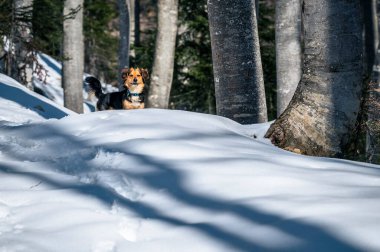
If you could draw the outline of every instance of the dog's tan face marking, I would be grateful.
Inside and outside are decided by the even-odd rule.
[[[145,69],[136,68],[132,68],[128,69],[124,69],[122,72],[122,76],[124,81],[124,87],[128,89],[132,92],[139,93],[143,91],[144,85],[145,73],[147,76],[147,73]]]

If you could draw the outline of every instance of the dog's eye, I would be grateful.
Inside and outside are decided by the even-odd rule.
[[[130,73],[129,77],[133,77],[132,73],[131,75]]]
[[[137,77],[141,77],[141,75],[137,75]]]

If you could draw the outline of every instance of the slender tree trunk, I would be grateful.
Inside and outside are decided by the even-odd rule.
[[[301,27],[301,5],[300,0],[276,0],[276,57],[277,79],[277,116],[279,117],[288,105],[294,93],[301,78],[302,70]]]
[[[147,104],[148,107],[153,108],[168,108],[174,68],[174,60],[176,40],[177,31],[178,9],[178,0],[158,0],[158,26],[155,49],[155,53],[153,65],[152,76],[150,84],[149,94]]]
[[[129,62],[130,40],[130,14],[129,16],[130,11],[129,0],[117,0],[120,16],[119,20],[120,20],[119,26],[120,30],[119,53],[119,70],[118,74],[119,86],[119,90],[123,90],[124,86],[122,82],[121,73],[123,68],[128,68],[129,66]]]
[[[11,76],[27,87],[32,88],[32,84],[33,64],[32,55],[33,53],[31,48],[32,36],[31,31],[32,27],[31,18],[33,7],[33,0],[14,0],[14,8],[15,24],[13,41],[14,53],[14,59],[12,63],[11,70]]]
[[[130,33],[129,31],[130,37],[130,45],[135,45],[135,11],[135,6],[136,0],[125,0],[129,3],[129,7],[130,25]]]
[[[63,76],[62,76],[64,92],[64,106],[78,113],[83,113],[83,79],[84,57],[83,23],[83,0],[64,0],[64,16],[68,15],[74,9],[80,10],[71,18],[65,19],[63,23],[63,53],[64,57],[62,70]]]
[[[378,47],[379,40],[379,36],[377,18],[377,10],[376,12],[377,4],[377,0],[364,0],[366,1],[361,1],[363,13],[364,31],[365,38],[364,43],[364,75],[368,77],[371,76],[373,67],[375,63],[376,52]]]
[[[135,11],[134,18],[135,16],[135,21],[134,26],[135,24],[134,33],[134,45],[136,46],[140,46],[140,2],[139,0],[135,0],[134,13]]]
[[[286,111],[272,124],[266,135],[273,143],[282,148],[298,151],[309,155],[324,156],[341,156],[350,140],[350,133],[355,128],[355,124],[359,110],[362,87],[362,23],[360,11],[360,0],[347,1],[343,0],[303,0],[303,16],[305,35],[304,34],[305,47],[302,79]]]
[[[217,114],[234,120],[243,124],[249,124],[263,122],[267,122],[267,110],[266,106],[264,84],[259,43],[257,23],[255,8],[255,0],[239,0],[235,1],[229,0],[222,1],[216,0],[208,0],[208,10],[210,30],[215,88]]]
[[[256,15],[256,19],[259,20],[259,0],[255,0],[255,5]]]
[[[4,48],[2,43],[0,43],[0,73],[5,73],[6,69],[6,55],[7,53]]]

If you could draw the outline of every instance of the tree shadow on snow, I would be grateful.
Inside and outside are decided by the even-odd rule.
[[[106,145],[92,146],[76,137],[64,133],[48,125],[44,125],[51,133],[70,142],[79,149],[93,148],[95,147],[111,153],[122,153],[145,166],[149,166],[153,170],[148,173],[134,173],[125,169],[124,173],[128,177],[141,180],[148,186],[155,190],[165,189],[165,193],[177,201],[191,207],[221,214],[225,213],[232,214],[252,224],[267,226],[280,231],[301,241],[295,245],[286,244],[282,247],[268,247],[246,238],[249,234],[243,236],[235,233],[226,226],[221,226],[210,222],[194,223],[188,220],[168,215],[151,204],[139,201],[132,201],[118,194],[111,188],[98,184],[82,184],[78,182],[74,184],[61,182],[48,177],[42,173],[25,172],[14,166],[7,164],[0,164],[0,173],[10,173],[39,180],[58,189],[70,189],[82,195],[95,198],[110,207],[116,202],[121,206],[133,212],[141,218],[161,221],[170,225],[189,228],[225,246],[227,251],[304,251],[360,251],[360,249],[338,238],[322,227],[294,219],[284,219],[282,216],[264,211],[243,203],[237,203],[189,191],[184,184],[185,174],[176,169],[170,162],[148,155],[144,155],[125,148],[117,148],[114,144],[110,147]],[[29,160],[27,156],[20,153],[12,153],[19,160]],[[33,139],[39,139],[42,135],[36,134],[28,134]],[[224,137],[218,134],[207,137],[211,138]],[[48,143],[52,149],[56,148],[55,143]],[[182,136],[178,136],[172,141],[180,141]],[[61,167],[53,167],[64,172]],[[193,138],[198,137],[194,134]],[[82,160],[85,162],[90,160]]]

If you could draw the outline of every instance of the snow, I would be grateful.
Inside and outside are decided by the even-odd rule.
[[[40,73],[34,73],[33,83],[33,87],[40,90],[45,96],[52,100],[56,103],[62,106],[64,102],[63,99],[62,76],[62,67],[61,63],[57,61],[53,58],[48,55],[41,53],[37,53],[37,59],[38,63],[42,66],[45,71],[41,71]],[[95,111],[96,99],[95,97],[89,97],[89,87],[85,82],[83,87],[84,109],[84,113],[87,113]],[[108,84],[102,83],[102,86],[105,92],[113,92],[118,91],[118,89]],[[88,74],[84,74],[83,79],[90,75]]]
[[[222,117],[181,111],[152,109],[121,111],[104,111],[78,115],[45,98],[33,93],[5,75],[0,75],[0,251],[56,252],[79,251],[105,252],[114,251],[232,251],[380,251],[380,166],[344,160],[310,157],[290,153],[274,147],[263,136],[269,124],[261,124],[244,126]]]

